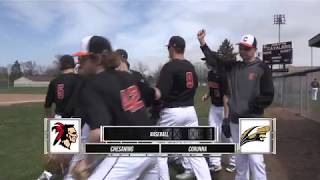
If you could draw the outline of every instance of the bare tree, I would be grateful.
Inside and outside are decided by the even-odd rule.
[[[37,75],[40,73],[36,71],[38,71],[38,66],[35,61],[25,61],[27,62],[22,62],[21,64],[21,68],[23,72],[24,75],[27,76],[32,76]]]
[[[158,81],[158,78],[159,80],[161,69],[162,71],[163,64],[159,64],[153,73],[153,76],[156,81]]]
[[[6,77],[8,75],[8,71],[7,67],[0,66],[0,76],[2,77]]]
[[[139,62],[134,65],[133,68],[135,70],[139,72],[143,75],[145,76],[147,73],[149,69],[148,66],[139,61]]]
[[[58,60],[54,60],[52,64],[43,69],[43,75],[50,76],[57,76],[60,72],[59,68],[59,64]]]

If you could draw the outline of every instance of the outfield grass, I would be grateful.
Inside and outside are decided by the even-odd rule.
[[[202,87],[202,86],[197,89],[197,93],[195,99],[195,105],[197,113],[199,120],[199,125],[208,125],[208,118],[209,108],[211,103],[210,99],[204,102],[201,100],[203,95],[208,92],[208,91],[207,87]]]
[[[18,87],[14,88],[12,87],[10,88],[1,88],[0,90],[0,94],[46,94],[47,90],[47,87]]]
[[[0,180],[17,180],[36,179],[42,169],[41,159],[43,152],[43,113],[42,115],[43,107],[41,103],[35,103],[31,104],[25,104],[0,107],[0,140],[1,144],[0,151]]]

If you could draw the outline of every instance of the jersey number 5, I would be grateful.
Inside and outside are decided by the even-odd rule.
[[[57,98],[60,100],[64,99],[64,84],[57,84]]]
[[[193,76],[192,72],[186,72],[186,87],[190,89],[194,87],[194,83]]]
[[[122,104],[123,110],[126,111],[134,112],[144,107],[144,103],[141,99],[140,91],[136,85],[132,85],[134,86],[131,86],[126,89],[120,91]]]

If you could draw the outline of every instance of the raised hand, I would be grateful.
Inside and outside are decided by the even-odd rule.
[[[206,33],[204,29],[202,29],[197,33],[197,37],[201,45],[204,45],[205,43],[205,39],[204,39],[206,35]]]

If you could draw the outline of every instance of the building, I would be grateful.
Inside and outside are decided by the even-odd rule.
[[[14,81],[14,87],[46,87],[48,86],[51,79],[54,79],[51,77],[39,76],[27,77],[23,76]]]

